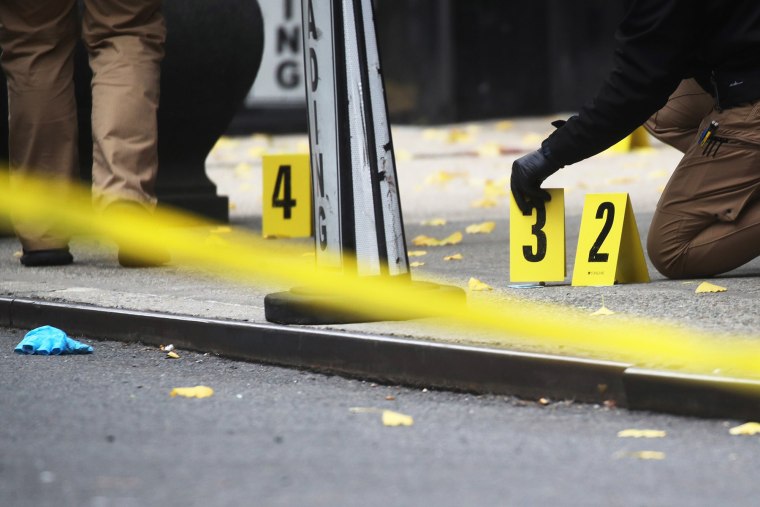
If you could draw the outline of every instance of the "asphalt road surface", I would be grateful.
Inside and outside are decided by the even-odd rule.
[[[12,351],[24,333],[0,328],[0,507],[88,506],[425,506],[552,505],[646,506],[667,505],[758,505],[759,436],[731,436],[728,429],[744,421],[700,420],[548,400],[541,403],[500,396],[484,396],[387,386],[315,373],[241,362],[179,350],[180,359],[169,359],[157,348],[76,337],[95,346],[95,354],[84,356],[19,356]],[[212,386],[215,395],[203,400],[169,396],[173,387]],[[413,426],[384,427],[380,410],[391,410],[414,417]],[[629,429],[652,429],[666,432],[664,439],[620,438],[617,432]]]

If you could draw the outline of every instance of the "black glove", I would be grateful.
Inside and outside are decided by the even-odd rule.
[[[543,181],[562,167],[552,163],[544,154],[541,148],[518,159],[513,163],[510,186],[517,205],[524,215],[530,215],[534,206],[551,200],[551,196],[547,191],[540,188]]]

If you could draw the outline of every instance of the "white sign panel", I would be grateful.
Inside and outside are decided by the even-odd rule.
[[[304,71],[302,49],[302,38],[301,7],[298,0],[267,0],[260,3],[264,20],[264,52],[260,68],[255,82],[246,100],[247,107],[268,106],[303,107],[305,99],[304,94]]]

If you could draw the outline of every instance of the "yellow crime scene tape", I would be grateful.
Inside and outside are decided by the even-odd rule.
[[[468,335],[481,330],[484,342],[502,345],[548,348],[591,358],[630,363],[638,367],[721,376],[749,380],[760,379],[760,336],[723,336],[719,339],[705,332],[633,316],[600,320],[576,309],[519,299],[471,298],[465,306],[456,296],[429,290],[423,297],[408,284],[381,277],[354,277],[317,269],[313,258],[304,257],[302,248],[264,240],[251,232],[235,229],[214,241],[208,232],[219,225],[208,222],[202,227],[186,227],[189,222],[199,223],[200,219],[176,211],[158,210],[153,219],[127,214],[102,216],[93,212],[89,190],[73,184],[61,200],[61,185],[39,180],[27,180],[11,189],[0,170],[0,215],[14,215],[25,220],[46,220],[52,217],[68,231],[107,237],[134,250],[164,248],[171,253],[173,264],[203,270],[233,282],[253,285],[272,284],[285,287],[308,286],[314,291],[338,297],[327,299],[332,305],[351,304],[350,309],[371,317],[392,315],[404,318],[422,314],[439,318],[418,320],[420,325],[459,330]]]

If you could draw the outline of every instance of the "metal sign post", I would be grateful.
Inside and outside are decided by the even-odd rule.
[[[309,122],[317,266],[341,274],[361,276],[385,276],[411,283],[387,105],[375,30],[372,0],[302,0],[303,39],[306,83],[306,98]],[[283,323],[323,323],[367,320],[348,312],[323,312],[319,304],[322,295],[301,289],[268,295],[265,300],[266,319]],[[427,288],[444,287],[431,284],[416,284]]]

